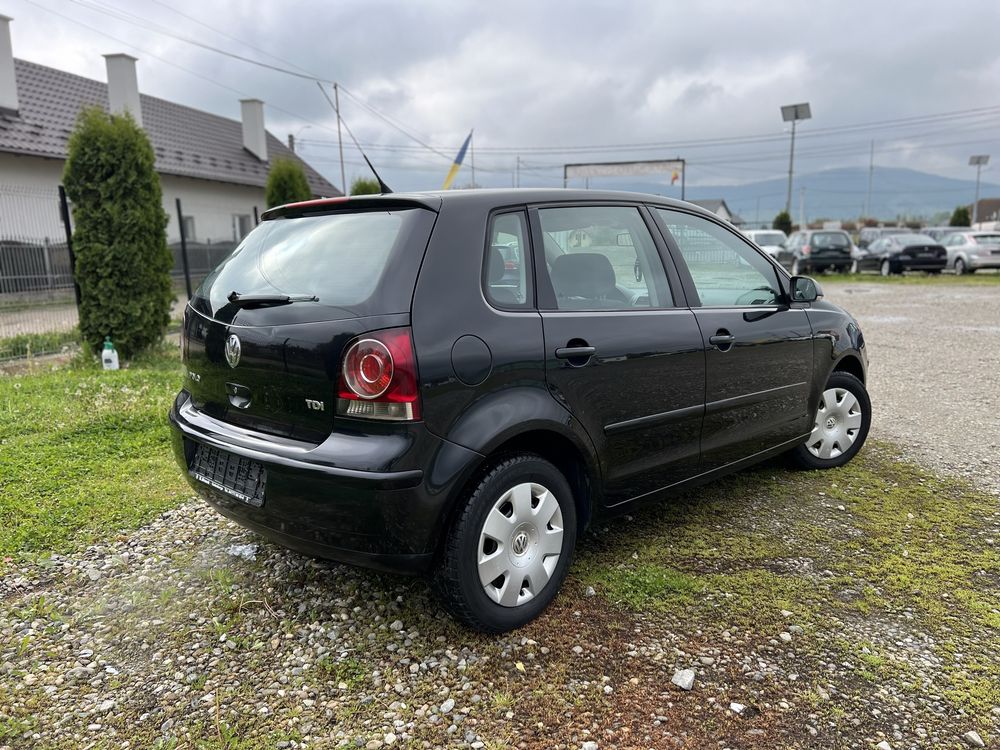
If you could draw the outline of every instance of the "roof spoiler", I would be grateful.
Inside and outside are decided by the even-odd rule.
[[[265,221],[280,218],[294,218],[309,215],[316,215],[347,210],[407,208],[418,207],[438,212],[442,201],[440,197],[429,195],[423,196],[413,195],[390,194],[386,195],[365,195],[346,197],[323,198],[287,204],[268,209],[261,214],[260,220]]]

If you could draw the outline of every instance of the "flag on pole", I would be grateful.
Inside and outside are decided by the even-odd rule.
[[[445,179],[442,190],[449,189],[454,179],[457,175],[459,171],[472,137],[472,132],[471,130],[458,153]]]

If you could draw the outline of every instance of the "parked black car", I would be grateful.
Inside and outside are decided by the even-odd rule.
[[[908,233],[889,235],[877,240],[866,248],[857,250],[851,271],[856,273],[868,270],[877,271],[886,276],[912,270],[920,270],[938,274],[945,268],[947,261],[947,253],[945,248],[935,240],[925,235]]]
[[[685,489],[787,451],[807,467],[824,468],[845,464],[864,444],[872,413],[865,387],[867,356],[862,334],[852,316],[823,299],[814,280],[793,277],[716,216],[686,203],[630,193],[547,190],[478,190],[322,200],[274,208],[206,280],[185,309],[182,345],[187,378],[170,412],[176,455],[190,482],[219,512],[270,539],[304,553],[391,571],[430,573],[450,612],[472,627],[497,632],[521,626],[539,614],[558,592],[581,533],[595,518]],[[519,253],[514,285],[499,245],[515,242]]]
[[[903,234],[914,234],[913,230],[907,227],[865,227],[860,230],[857,246],[861,249],[866,249],[874,242],[880,238]]]
[[[831,270],[842,272],[847,271],[851,265],[851,252],[854,244],[847,232],[839,230],[805,230],[794,233],[786,243],[784,252],[779,253],[779,258],[791,271],[792,275]]]

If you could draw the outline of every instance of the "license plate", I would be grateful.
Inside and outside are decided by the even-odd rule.
[[[198,445],[195,456],[188,471],[196,480],[228,495],[243,503],[256,507],[263,506],[266,477],[266,471],[260,463],[210,446]]]

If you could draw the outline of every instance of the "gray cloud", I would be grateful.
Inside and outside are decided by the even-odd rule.
[[[334,79],[417,135],[453,154],[470,128],[475,128],[477,181],[487,184],[510,184],[515,154],[490,152],[490,148],[523,147],[524,184],[556,183],[559,168],[532,169],[570,161],[674,156],[654,150],[569,155],[532,153],[531,146],[661,142],[783,132],[777,107],[793,101],[811,100],[815,119],[803,125],[800,170],[867,164],[867,141],[879,141],[879,163],[925,169],[966,178],[968,152],[1000,150],[997,116],[935,126],[811,138],[812,129],[1000,104],[1000,62],[996,42],[1000,4],[975,2],[905,4],[821,1],[809,3],[630,1],[466,3],[371,0],[269,4],[226,0],[209,4],[177,0],[179,10],[314,73]],[[335,118],[314,84],[230,60],[72,3],[38,2],[138,47],[140,85],[145,92],[237,118],[239,91],[267,101],[269,127],[279,136],[298,131],[304,143],[303,155],[337,183],[340,175],[332,146]],[[103,54],[124,46],[21,0],[6,0],[0,11],[14,16],[15,55],[103,80]],[[743,181],[780,175],[786,167],[784,142],[751,146],[686,149],[693,183]],[[447,169],[447,158],[408,150],[371,149],[389,182],[402,188],[437,187]],[[249,56],[275,61],[149,1],[99,0],[184,34]],[[346,98],[344,116],[362,141],[389,147],[414,143]],[[198,73],[199,78],[154,58],[153,54]],[[363,171],[351,163],[348,175]]]

